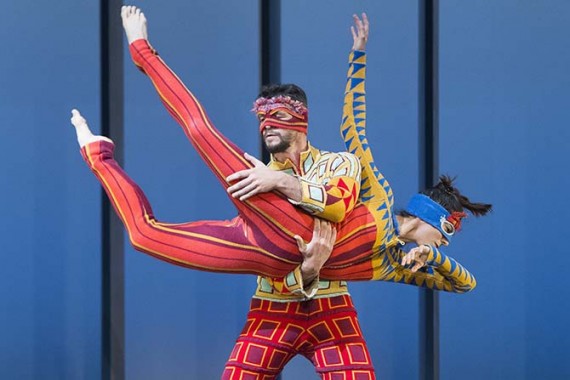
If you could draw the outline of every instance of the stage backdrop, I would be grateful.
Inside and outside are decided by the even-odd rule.
[[[570,263],[564,244],[564,216],[570,212],[567,201],[569,136],[570,4],[563,0],[490,2],[441,0],[440,5],[440,171],[458,176],[458,185],[474,200],[492,201],[496,211],[482,220],[471,218],[446,252],[460,260],[478,278],[478,288],[468,295],[441,294],[441,379],[569,379],[569,298],[564,271]],[[4,3],[0,37],[4,53],[0,62],[0,102],[2,195],[2,264],[0,268],[0,379],[101,379],[100,187],[80,158],[69,118],[70,108],[79,107],[98,132],[100,111],[99,2],[59,1],[56,5],[25,0]],[[377,163],[393,185],[399,207],[418,188],[418,1],[360,1],[352,5],[343,2],[286,0],[282,2],[282,81],[298,83],[308,91],[311,113],[309,135],[315,146],[332,150],[343,150],[339,131],[352,13],[367,11],[372,22],[368,54],[368,135]],[[217,379],[243,324],[255,283],[254,276],[230,276],[195,272],[167,264],[132,250],[126,242],[125,292],[126,379]],[[148,14],[151,43],[202,101],[215,124],[246,151],[259,155],[257,123],[248,111],[259,87],[258,0],[193,2],[148,0],[135,2]],[[147,193],[159,220],[177,222],[198,219],[227,219],[236,215],[226,195],[159,101],[151,84],[125,57],[125,168]],[[413,379],[418,377],[418,290],[409,286],[380,283],[349,284],[380,379]],[[284,380],[318,378],[303,358],[292,361],[282,376]]]
[[[480,220],[469,218],[452,251],[478,278],[478,287],[470,296],[443,297],[441,304],[441,379],[570,379],[569,345],[570,296],[566,273],[570,260],[564,238],[568,234],[565,219],[570,212],[570,207],[565,198],[570,184],[568,169],[570,146],[570,74],[570,3],[564,0],[544,1],[458,2],[447,0],[441,2],[440,27],[440,82],[441,170],[458,176],[458,184],[475,200],[485,200],[494,204],[495,210],[491,216]]]
[[[0,142],[2,179],[0,189],[2,212],[0,231],[2,242],[0,273],[0,379],[100,379],[100,283],[100,189],[81,160],[74,132],[69,120],[72,107],[80,108],[90,120],[95,130],[99,129],[100,98],[99,77],[99,3],[64,0],[56,3],[24,0],[2,2],[3,20],[0,24],[0,42],[3,51],[0,63]]]

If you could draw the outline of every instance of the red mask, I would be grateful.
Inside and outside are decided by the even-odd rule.
[[[308,111],[302,102],[290,99],[290,97],[282,96],[267,98],[260,98],[255,101],[253,110],[258,116],[263,116],[264,120],[260,124],[260,132],[263,133],[264,128],[269,127],[293,130],[307,134],[308,120]],[[288,120],[282,120],[273,116],[279,111],[284,112],[292,117]]]

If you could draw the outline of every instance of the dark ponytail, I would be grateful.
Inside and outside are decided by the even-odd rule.
[[[436,185],[421,192],[447,209],[450,213],[457,212],[469,211],[473,216],[484,216],[492,210],[492,205],[484,203],[473,203],[465,196],[461,194],[459,190],[453,186],[453,182],[455,179],[443,174]]]

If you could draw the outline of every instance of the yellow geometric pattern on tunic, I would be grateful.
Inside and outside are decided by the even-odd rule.
[[[290,160],[280,163],[272,158],[268,167],[274,170],[283,171],[292,175],[298,176],[302,186],[302,202],[293,202],[319,217],[329,220],[341,220],[354,208],[360,188],[360,165],[358,159],[353,155],[345,152],[335,153],[318,150],[309,144],[309,148],[301,154],[299,168],[296,168]],[[314,298],[320,298],[348,294],[347,286],[345,281],[315,281],[311,289],[303,291],[304,286],[299,266],[284,278],[258,277],[258,286],[254,295],[255,298],[265,299],[284,302],[297,302],[307,299],[306,293],[314,293]],[[339,181],[351,188],[351,192],[347,192],[344,188],[338,188]]]
[[[343,108],[343,121],[341,127],[341,133],[348,151],[354,154],[359,158],[361,165],[361,184],[360,201],[366,205],[373,215],[378,228],[377,237],[371,259],[374,272],[373,279],[383,281],[404,283],[432,289],[462,293],[473,289],[476,285],[475,278],[463,267],[452,258],[447,256],[434,247],[430,247],[431,251],[428,257],[427,266],[414,273],[408,268],[400,265],[402,257],[406,254],[402,249],[402,244],[398,239],[398,233],[393,211],[394,199],[392,188],[376,166],[366,136],[366,101],[365,96],[366,54],[362,51],[356,51],[351,54]]]

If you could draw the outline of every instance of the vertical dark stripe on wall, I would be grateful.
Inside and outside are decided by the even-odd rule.
[[[261,86],[274,83],[280,83],[281,79],[281,24],[280,20],[281,14],[281,0],[260,0],[260,82]],[[269,154],[264,147],[262,142],[260,141],[263,162],[269,162]]]
[[[260,86],[281,82],[281,0],[260,0],[259,5],[260,27],[260,66]],[[269,152],[265,148],[263,143],[260,137],[260,145],[262,161],[266,163],[269,162],[270,156]],[[280,373],[275,380],[283,380]]]
[[[419,0],[419,8],[419,71],[419,157],[420,161],[419,170],[419,184],[421,189],[433,186],[437,179],[439,170],[438,165],[439,151],[438,142],[439,138],[438,109],[438,15],[439,6],[438,0]],[[420,289],[419,327],[420,335],[420,380],[439,380],[439,297],[438,293],[427,289]]]
[[[103,192],[102,197],[102,305],[101,378],[105,380],[121,380],[125,378],[124,351],[124,245],[123,226],[113,210],[107,197]],[[100,4],[101,62],[101,134],[111,137],[115,144],[115,158],[121,165],[123,161],[123,42],[121,20],[119,16],[122,0],[101,0]]]

